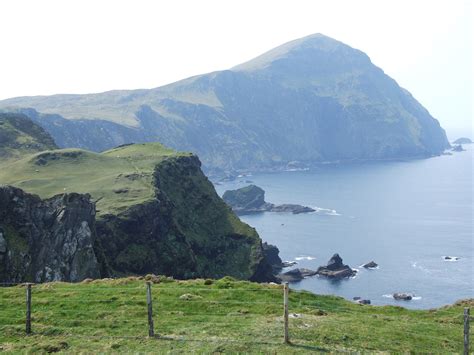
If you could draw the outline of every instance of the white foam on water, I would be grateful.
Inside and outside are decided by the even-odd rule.
[[[313,260],[317,258],[310,256],[299,256],[294,259],[298,261],[303,260]]]
[[[442,259],[447,262],[456,262],[460,260],[460,257],[452,256],[442,256]],[[446,259],[446,257],[448,257],[451,259]]]
[[[393,295],[391,294],[385,294],[381,296],[385,298],[389,298],[393,299]]]
[[[342,216],[336,210],[332,209],[323,208],[315,206],[309,206],[316,211],[312,212],[319,215],[336,216]]]

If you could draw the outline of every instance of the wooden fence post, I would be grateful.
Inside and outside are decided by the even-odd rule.
[[[31,285],[32,284],[28,283],[26,285],[26,326],[25,331],[26,329],[26,334],[29,335],[31,334]]]
[[[470,309],[468,308],[464,308],[464,355],[469,355],[469,327],[470,313]]]
[[[148,315],[149,335],[149,337],[154,337],[154,326],[153,319],[152,302],[151,283],[152,282],[147,282],[147,297]]]
[[[284,297],[284,343],[288,344],[289,342],[288,323],[288,297],[289,289],[288,282],[283,283]]]

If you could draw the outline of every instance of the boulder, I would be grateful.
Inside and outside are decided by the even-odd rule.
[[[344,265],[341,257],[336,253],[331,258],[328,262],[326,266],[320,266],[316,272],[319,275],[334,279],[339,279],[349,277],[351,277],[355,275],[357,271],[354,270],[347,265]]]
[[[361,299],[357,300],[358,305],[359,304],[366,305],[370,305],[371,303],[371,301],[367,299]]]

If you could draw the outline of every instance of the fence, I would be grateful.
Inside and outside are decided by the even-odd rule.
[[[380,341],[381,336],[396,339],[407,339],[421,350],[427,342],[449,349],[458,349],[463,343],[465,355],[469,353],[469,309],[465,308],[464,315],[454,315],[452,311],[438,309],[439,324],[421,319],[416,322],[417,331],[410,331],[410,319],[383,311],[378,307],[348,305],[339,299],[315,298],[312,294],[289,289],[288,284],[262,287],[254,284],[204,283],[200,285],[175,282],[170,283],[130,282],[117,280],[116,283],[69,284],[65,283],[6,285],[15,287],[0,287],[0,336],[19,337],[29,335],[98,338],[151,338],[171,340],[213,342],[263,342],[268,345],[285,343],[318,344],[342,344],[346,341],[363,344],[369,341]],[[389,334],[384,332],[368,322],[382,321],[390,325]],[[429,334],[422,329],[438,325],[439,329]],[[353,316],[358,312],[362,315],[359,321]],[[325,317],[336,313],[338,318]]]

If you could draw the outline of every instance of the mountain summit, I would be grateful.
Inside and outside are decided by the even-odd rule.
[[[173,148],[195,152],[200,156],[206,168],[228,169],[259,169],[285,165],[291,161],[310,162],[342,160],[401,158],[429,156],[441,153],[449,144],[444,131],[424,107],[379,68],[373,64],[365,53],[321,34],[316,34],[286,43],[232,69],[197,76],[151,90],[117,91],[86,95],[58,95],[42,97],[24,97],[0,101],[0,108],[18,109],[27,114],[51,133],[60,147],[77,147],[95,150],[102,150],[129,142],[159,141]]]

